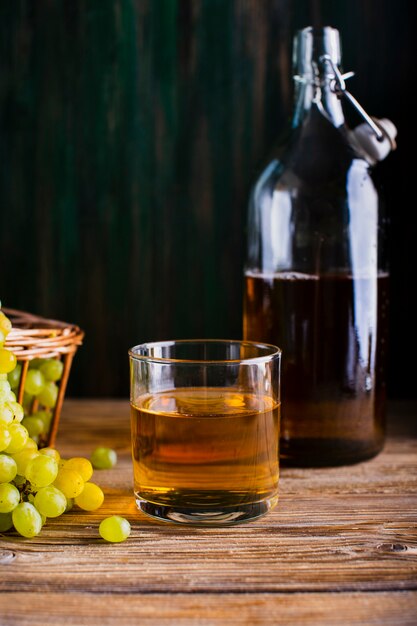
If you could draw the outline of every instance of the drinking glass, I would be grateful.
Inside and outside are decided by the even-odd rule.
[[[280,396],[280,373],[281,351],[275,346],[247,341],[219,340],[181,340],[141,344],[130,349],[131,424],[135,498],[139,509],[154,518],[178,523],[204,525],[227,525],[252,520],[266,513],[276,505],[278,499]]]

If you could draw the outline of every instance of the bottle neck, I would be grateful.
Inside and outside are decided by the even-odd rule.
[[[333,125],[337,128],[345,124],[345,120],[343,110],[340,99],[331,89],[330,82],[327,78],[324,80],[320,78],[314,81],[310,79],[299,78],[296,83],[295,98],[295,105],[292,126],[295,128],[301,125],[303,121],[308,115],[312,107],[316,106],[325,118]]]
[[[294,39],[293,56],[293,65],[296,78],[295,107],[293,121],[293,127],[299,127],[314,105],[329,122],[337,128],[344,124],[344,116],[340,101],[331,88],[331,81],[335,78],[329,66],[329,61],[336,66],[340,66],[341,58],[341,50],[339,32],[331,27],[316,28],[309,26],[299,31]]]

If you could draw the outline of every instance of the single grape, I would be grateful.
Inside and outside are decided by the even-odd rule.
[[[55,359],[49,359],[40,366],[40,370],[48,381],[56,382],[62,377],[63,369],[63,362],[59,360]]]
[[[92,464],[95,469],[111,469],[116,465],[117,461],[117,453],[113,450],[109,448],[103,447],[97,447],[93,452],[90,458]]]
[[[12,411],[14,421],[21,422],[24,416],[24,411],[22,406],[16,401],[9,401],[6,406]]]
[[[13,411],[8,404],[9,403],[4,403],[0,405],[0,422],[2,422],[6,424],[10,424],[13,420],[14,416]]]
[[[17,466],[17,474],[21,476],[25,476],[26,469],[29,462],[40,454],[36,448],[25,448],[19,452],[15,454],[11,455],[11,457],[15,462]]]
[[[17,474],[14,480],[13,479],[13,483],[16,487],[20,488],[27,483],[26,479],[25,477],[18,474]]]
[[[9,399],[9,395],[11,391],[11,387],[9,382],[7,381],[9,380],[0,380],[0,403],[4,403],[5,402]]]
[[[49,411],[45,411],[41,410],[43,411],[37,411],[31,414],[31,417],[36,418],[42,420],[43,424],[43,432],[47,433],[49,432],[52,418],[52,413]]]
[[[7,513],[0,513],[0,532],[5,532],[9,530],[13,527],[12,514],[11,512]]]
[[[29,369],[40,369],[41,366],[46,362],[47,362],[47,359],[43,358],[35,358],[29,361]]]
[[[2,331],[1,329],[0,332],[0,347],[3,347],[6,339],[6,337]]]
[[[7,483],[12,481],[15,477],[17,473],[17,465],[14,459],[8,455],[4,454],[0,454],[0,483]]]
[[[92,465],[88,459],[81,457],[74,457],[67,460],[65,464],[65,469],[72,469],[76,471],[81,475],[82,479],[86,482],[92,477],[93,473],[93,469]]]
[[[7,374],[8,380],[10,384],[12,389],[18,388],[20,382],[22,367],[21,363],[17,363],[14,369]]]
[[[12,328],[12,326],[11,322],[7,316],[1,311],[0,312],[0,329],[3,334],[6,337],[8,335]]]
[[[12,371],[16,366],[17,361],[16,357],[13,352],[9,350],[4,348],[0,348],[0,373],[8,373]]]
[[[0,422],[0,452],[5,450],[10,445],[12,437],[11,436],[9,429],[9,425],[6,424],[2,422]]]
[[[39,403],[48,408],[53,408],[56,404],[58,393],[58,387],[55,383],[50,381],[46,381],[43,389],[37,396]]]
[[[67,502],[65,495],[58,489],[51,485],[41,488],[36,494],[34,500],[34,505],[41,514],[47,517],[57,517],[63,514],[66,510]]]
[[[48,447],[44,447],[46,448],[42,448],[39,452],[44,455],[48,456],[55,459],[55,460],[58,464],[58,468],[61,457],[59,452],[54,448]]]
[[[54,458],[39,454],[30,461],[26,467],[25,476],[30,482],[35,489],[47,486],[54,482],[58,473],[58,465]]]
[[[25,384],[24,389],[27,394],[37,396],[41,393],[45,386],[45,379],[43,374],[37,369],[29,369],[26,375]]]
[[[7,483],[2,483],[0,486],[0,513],[8,513],[14,510],[20,501],[20,493],[18,489],[13,484]]]
[[[67,498],[67,507],[66,505],[65,513],[71,511],[74,505],[74,499],[72,498]]]
[[[26,412],[27,413],[31,413],[33,401],[35,396],[33,396],[25,391],[23,394],[23,399],[22,403],[23,407]]]
[[[29,449],[33,449],[37,450],[38,448],[38,446],[36,442],[31,438],[29,438],[24,448],[24,450]]]
[[[120,542],[125,541],[130,534],[131,530],[130,522],[124,518],[115,515],[103,519],[99,526],[99,533],[103,539],[109,542]]]
[[[56,478],[54,482],[54,486],[58,488],[64,494],[66,498],[74,498],[82,493],[85,485],[83,480],[80,474],[76,470],[68,469],[64,468],[60,469]]]
[[[7,426],[9,432],[11,436],[11,440],[9,444],[4,451],[9,454],[13,454],[18,452],[24,448],[28,440],[29,436],[27,429],[19,423],[14,422]]]
[[[84,488],[81,494],[74,498],[75,502],[80,508],[88,511],[92,511],[98,509],[102,504],[104,500],[104,496],[103,492],[99,486],[94,483],[88,482],[84,484]]]
[[[42,420],[36,417],[28,416],[23,419],[21,423],[26,428],[28,432],[30,437],[38,436],[44,432],[44,425]]]
[[[38,535],[40,533],[42,526],[42,517],[33,504],[28,502],[24,502],[19,504],[13,511],[12,516],[13,524],[17,532],[21,535],[28,538]]]

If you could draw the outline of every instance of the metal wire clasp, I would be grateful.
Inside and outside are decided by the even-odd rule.
[[[339,98],[344,97],[350,102],[364,120],[370,127],[374,133],[378,141],[381,142],[385,139],[385,135],[380,128],[351,93],[347,90],[345,80],[353,76],[355,72],[349,72],[342,75],[340,71],[329,55],[325,54],[320,57],[321,62],[329,64],[333,73],[333,77],[330,83],[330,87],[332,90]]]

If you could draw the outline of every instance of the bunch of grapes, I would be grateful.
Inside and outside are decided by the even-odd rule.
[[[40,447],[45,446],[48,441],[52,417],[52,411],[56,404],[59,390],[58,383],[62,376],[63,370],[63,363],[60,359],[48,358],[36,358],[29,362],[29,368],[26,374],[24,386],[23,406],[25,413],[22,423],[27,429],[31,438],[38,443]],[[21,363],[16,363],[14,368],[8,372],[7,379],[13,392],[16,396],[20,383],[22,368]]]
[[[104,493],[98,485],[90,481],[93,474],[93,465],[88,459],[78,456],[64,461],[56,449],[48,447],[39,449],[36,439],[40,434],[40,427],[35,429],[33,420],[43,421],[38,417],[25,417],[24,409],[17,401],[9,378],[11,373],[16,371],[17,364],[15,355],[4,347],[5,338],[11,329],[10,321],[0,310],[0,533],[14,528],[21,536],[30,538],[39,534],[47,518],[55,518],[70,510],[74,504],[87,511],[97,510],[102,504],[104,499]],[[108,541],[123,541],[130,533],[130,525],[126,520],[117,516],[113,516],[103,520],[100,526],[100,535]],[[59,361],[47,360],[27,372],[36,372],[36,378],[43,381],[43,391],[49,383],[56,384],[50,379],[57,376],[58,372],[56,365]],[[40,399],[42,392],[39,387],[35,390],[32,386],[32,391],[46,407],[52,403],[52,393],[50,398],[46,396]]]

